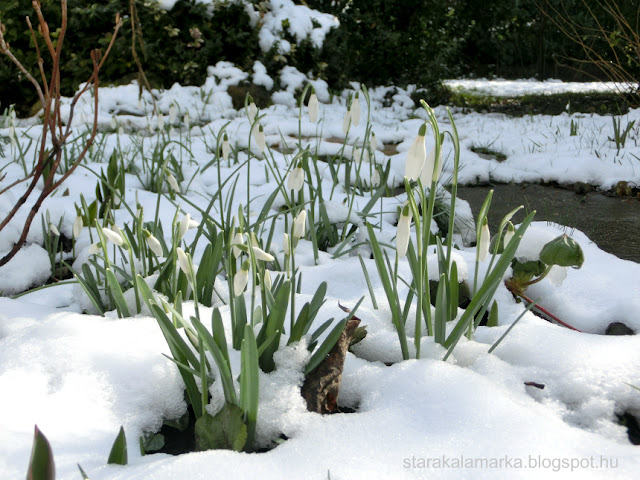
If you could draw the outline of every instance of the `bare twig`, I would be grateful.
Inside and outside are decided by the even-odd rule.
[[[42,14],[39,0],[33,0],[33,6],[39,21],[38,31],[44,40],[53,62],[50,79],[48,85],[43,67],[43,61],[31,23],[27,20],[36,49],[44,90],[35,79],[12,53],[2,34],[5,27],[0,22],[0,52],[8,56],[17,67],[31,82],[38,93],[43,107],[43,130],[38,160],[32,171],[24,178],[14,182],[0,191],[2,193],[25,181],[30,180],[27,190],[18,200],[15,205],[0,224],[0,231],[10,222],[32,194],[41,178],[44,183],[42,190],[33,204],[26,218],[21,235],[10,251],[0,259],[0,267],[10,261],[24,244],[31,225],[44,200],[72,174],[81,162],[94,141],[97,131],[99,88],[99,72],[110,51],[122,24],[119,15],[116,15],[116,23],[113,35],[104,57],[98,49],[92,51],[93,73],[82,89],[72,99],[66,129],[63,128],[60,109],[61,99],[60,60],[67,27],[67,0],[61,0],[62,18],[61,26],[55,47],[49,34],[49,28]],[[94,115],[92,132],[83,149],[70,167],[59,179],[55,180],[55,175],[63,157],[64,144],[72,134],[71,127],[74,109],[80,97],[92,87],[94,90]],[[47,139],[49,135],[52,148],[46,149]]]

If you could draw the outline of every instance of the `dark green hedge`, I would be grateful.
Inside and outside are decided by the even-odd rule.
[[[495,75],[510,77],[532,76],[577,79],[572,70],[558,68],[556,59],[560,57],[584,58],[580,48],[566,38],[537,7],[547,0],[494,0],[487,2],[468,0],[306,0],[307,6],[338,16],[340,27],[329,32],[322,50],[315,49],[308,40],[297,46],[292,35],[286,35],[294,47],[287,55],[278,55],[276,48],[265,54],[259,50],[257,27],[251,27],[243,5],[218,1],[212,16],[207,6],[188,0],[179,0],[170,12],[161,11],[152,1],[136,0],[145,46],[143,66],[153,87],[170,87],[175,81],[185,85],[202,84],[208,66],[227,59],[248,71],[256,59],[262,61],[273,76],[285,65],[294,65],[301,71],[315,73],[337,89],[347,86],[349,81],[359,81],[371,85],[405,85],[410,83],[429,88],[436,86],[440,80],[462,74]],[[105,49],[109,42],[116,12],[124,15],[124,24],[101,76],[103,83],[128,82],[135,78],[137,70],[131,52],[131,23],[129,17],[129,0],[92,1],[88,0],[69,0],[69,25],[62,64],[63,92],[70,96],[91,73],[90,49],[98,47]],[[36,69],[35,54],[24,18],[33,14],[30,0],[1,0],[0,18],[7,26],[5,35],[15,53],[34,74]],[[0,56],[0,101],[4,107],[15,102],[23,114],[37,101],[33,90],[4,56]],[[586,27],[594,24],[582,0],[548,0],[552,6],[565,8],[569,17]],[[45,15],[53,30],[60,22],[59,0],[42,0]],[[617,0],[623,14],[635,22],[640,0]],[[620,57],[634,72],[639,69],[633,52],[622,45]],[[587,0],[605,28],[613,25],[598,5],[602,0]],[[607,59],[613,57],[600,39],[590,38]],[[587,67],[588,73],[598,74],[597,69]],[[258,9],[262,8],[260,0],[255,0]]]

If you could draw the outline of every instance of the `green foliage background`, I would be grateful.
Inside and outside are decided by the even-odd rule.
[[[259,24],[252,27],[243,5],[225,1],[204,5],[191,0],[179,0],[170,12],[159,9],[155,0],[135,0],[146,50],[138,52],[152,87],[169,87],[176,82],[185,85],[199,85],[205,81],[207,67],[225,59],[248,71],[255,60],[263,61],[272,77],[286,64],[326,79],[334,89],[344,88],[351,80],[373,85],[398,85],[415,84],[423,88],[435,87],[440,80],[464,74],[484,76],[559,78],[574,80],[588,79],[570,68],[558,67],[557,58],[585,58],[580,49],[560,32],[537,6],[547,0],[494,0],[488,3],[469,0],[309,0],[296,2],[338,16],[340,27],[329,32],[322,50],[314,48],[309,40],[297,45],[284,23],[285,36],[294,46],[287,55],[278,54],[276,47],[264,54],[257,45]],[[69,0],[69,24],[62,61],[63,93],[70,96],[91,73],[90,49],[98,48],[105,50],[110,40],[116,12],[120,12],[124,20],[119,36],[101,74],[101,83],[128,83],[138,75],[131,51],[131,22],[129,16],[129,0],[98,2],[87,0]],[[30,15],[36,24],[31,2],[24,0],[3,0],[0,4],[0,19],[6,26],[5,36],[15,54],[36,75],[36,55],[24,17]],[[16,103],[21,114],[26,114],[37,101],[32,87],[6,58],[0,55],[0,102],[4,107]],[[582,0],[548,0],[551,5],[565,9],[570,17],[586,27],[593,26],[593,21]],[[59,0],[42,0],[44,14],[54,34],[60,23]],[[640,0],[619,0],[621,10],[633,23],[640,7]],[[632,50],[621,45],[622,60],[637,69],[637,61]],[[611,23],[598,6],[598,0],[587,1],[605,27]],[[588,38],[601,49],[605,58],[613,57],[601,38]],[[266,3],[253,0],[257,11],[264,10]],[[598,75],[598,71],[587,65],[586,73]]]

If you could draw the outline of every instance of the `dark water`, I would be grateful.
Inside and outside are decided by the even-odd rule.
[[[489,187],[458,187],[458,197],[469,202],[475,217],[490,189],[494,190],[489,216],[490,231],[495,231],[505,214],[520,205],[524,205],[526,213],[532,210],[538,211],[534,221],[552,221],[571,228],[576,228],[582,231],[603,250],[613,254],[620,258],[640,263],[640,202],[636,198],[607,196],[596,192],[577,194],[572,191],[557,187],[530,184],[532,185],[497,185]],[[524,217],[521,211],[514,220],[519,221]]]

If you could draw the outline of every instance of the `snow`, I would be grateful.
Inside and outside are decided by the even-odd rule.
[[[141,456],[137,447],[140,434],[157,431],[164,419],[176,419],[186,411],[182,381],[175,365],[161,355],[170,353],[155,319],[145,314],[119,320],[113,311],[102,317],[80,313],[90,307],[77,285],[66,284],[35,291],[16,298],[0,297],[0,478],[21,478],[26,471],[35,423],[46,434],[54,451],[58,478],[78,478],[78,462],[92,479],[203,479],[212,477],[280,479],[284,477],[318,479],[404,478],[538,478],[549,471],[566,478],[634,478],[640,466],[639,447],[631,445],[614,415],[629,412],[640,417],[640,393],[628,385],[640,386],[640,342],[637,336],[603,336],[606,326],[618,320],[640,333],[640,265],[605,253],[580,230],[570,234],[581,245],[586,260],[580,270],[569,269],[560,287],[546,279],[528,288],[526,293],[582,332],[569,331],[527,312],[491,355],[488,350],[525,309],[503,285],[495,292],[500,314],[498,327],[479,327],[472,340],[462,339],[447,362],[441,361],[445,350],[426,335],[421,340],[422,359],[403,361],[384,291],[367,246],[359,246],[380,308],[374,309],[356,252],[337,257],[322,251],[316,264],[310,242],[302,238],[295,254],[304,281],[296,305],[299,310],[324,280],[328,283],[327,298],[312,330],[329,318],[343,318],[338,302],[352,306],[364,295],[358,314],[369,335],[347,355],[339,404],[357,409],[357,413],[323,416],[307,411],[299,392],[308,355],[304,342],[281,348],[275,356],[277,370],[261,374],[257,440],[263,446],[284,432],[289,440],[264,454],[212,451],[172,456],[161,454]],[[323,156],[341,153],[346,99],[355,89],[331,98],[326,84],[288,66],[279,73],[282,90],[271,93],[275,105],[259,110],[269,150],[246,166],[250,127],[245,111],[234,111],[227,88],[249,78],[247,74],[228,62],[211,65],[205,85],[152,92],[167,123],[173,104],[180,111],[170,130],[159,134],[149,92],[139,104],[136,84],[100,89],[98,145],[61,190],[44,201],[42,208],[68,237],[81,197],[93,202],[97,178],[114,150],[129,163],[123,205],[114,212],[119,227],[131,222],[131,209],[139,202],[146,222],[159,216],[169,243],[172,220],[188,214],[203,223],[195,206],[204,209],[219,189],[234,214],[251,199],[250,212],[258,212],[291,167],[295,153],[281,153],[300,144]],[[638,127],[632,128],[626,145],[618,150],[612,140],[612,117],[586,113],[512,118],[501,115],[453,112],[462,146],[460,184],[480,181],[590,183],[608,190],[620,180],[640,184]],[[363,121],[349,130],[344,153],[348,157],[365,139],[367,112],[378,141],[374,162],[391,165],[390,188],[401,182],[407,151],[426,115],[411,102],[412,88],[380,87],[369,90],[370,113],[362,93]],[[0,271],[0,289],[7,296],[44,283],[50,274],[49,258],[42,246],[43,234],[38,217],[24,249]],[[144,190],[145,174],[138,175],[163,137],[182,164],[184,198],[173,201]],[[356,225],[358,243],[368,238],[360,213],[371,197],[349,197],[342,187],[335,189],[327,165],[317,165],[330,221]],[[377,201],[368,220],[381,226],[380,242],[394,245],[396,210],[407,199],[404,193]],[[468,246],[475,233],[462,227],[473,220],[467,203],[457,203],[462,248],[454,253],[461,279],[474,277],[475,249]],[[528,229],[516,255],[520,259],[536,258],[545,243],[566,231],[561,225],[534,222]],[[480,91],[536,91],[531,82],[462,81],[451,84]],[[308,82],[313,83],[321,103],[319,124],[309,122],[304,106],[299,121],[298,97]],[[121,424],[128,439],[129,466],[106,465],[106,458]],[[6,144],[1,189],[22,176],[17,149]],[[9,250],[18,237],[29,207],[25,206],[0,234],[0,254]],[[274,25],[285,16],[294,20],[303,7],[284,0],[272,3],[265,25]],[[219,133],[224,126],[234,151],[228,163],[210,165]],[[23,149],[42,131],[32,120],[19,120],[14,128]],[[76,270],[85,261],[96,230],[85,227],[76,242]],[[79,101],[72,124],[78,133],[85,131],[93,113],[91,100]],[[27,187],[22,185],[0,196],[0,217],[4,217]],[[505,162],[483,159],[469,148],[483,145],[507,154]],[[282,262],[283,220],[275,222],[271,252]],[[253,81],[271,89],[275,82],[258,61],[253,67]],[[220,382],[215,382],[208,410],[215,414],[223,399]],[[452,175],[452,145],[445,142],[443,180]],[[539,81],[541,89],[576,89],[572,84]],[[292,21],[294,36],[312,35],[303,22]],[[444,107],[435,109],[443,131],[451,128]],[[640,110],[632,110],[619,121],[640,123]],[[240,354],[230,349],[233,373],[239,373]],[[274,201],[272,215],[286,204],[282,191]],[[384,155],[381,144],[397,144],[398,154]],[[117,134],[110,127],[113,116],[125,132]],[[400,261],[399,274],[408,277],[408,263]],[[205,245],[200,242],[193,260],[197,265]],[[368,179],[370,163],[363,161],[360,173]],[[30,162],[37,148],[35,140],[25,155]],[[230,311],[217,301],[227,326]],[[224,293],[227,281],[219,276],[215,283]],[[571,120],[578,123],[578,135],[570,136]],[[188,245],[196,238],[193,229],[184,236]],[[212,309],[201,307],[202,318],[209,319]],[[184,312],[193,313],[194,305],[187,301]],[[191,124],[187,130],[183,117],[188,112]],[[544,384],[542,391],[524,382]],[[427,152],[434,143],[427,134]],[[235,195],[228,195],[237,177]],[[220,216],[216,203],[210,215]],[[10,133],[5,123],[0,136]]]
[[[503,79],[495,79],[491,80],[483,79],[453,79],[445,81],[446,85],[454,89],[472,92],[478,94],[500,97],[510,97],[528,94],[553,94],[569,92],[574,93],[585,93],[618,91],[626,89],[626,85],[613,82],[565,82],[555,79],[540,80],[532,79],[507,80]]]

